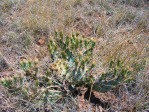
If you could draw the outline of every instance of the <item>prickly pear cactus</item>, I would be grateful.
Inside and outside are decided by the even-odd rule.
[[[123,62],[118,59],[117,61],[111,61],[109,67],[109,72],[105,73],[102,74],[96,82],[95,80],[95,83],[93,85],[93,90],[101,92],[106,92],[121,84],[132,80],[132,78],[130,74],[132,72],[126,67],[125,67]]]
[[[76,84],[80,82],[85,80],[87,76],[87,72],[91,71],[91,69],[95,66],[93,62],[92,61],[93,50],[95,46],[95,42],[94,40],[80,37],[79,34],[77,34],[70,36],[64,36],[62,32],[58,33],[56,31],[55,37],[51,39],[48,46],[50,54],[53,61],[52,67],[50,67],[54,70],[58,70],[58,73],[62,75],[61,76],[70,82],[75,85]]]
[[[50,75],[49,73],[42,75],[38,73],[38,61],[37,59],[33,60],[22,59],[24,60],[20,61],[20,65],[22,69],[23,71],[24,69],[25,74],[14,74],[14,76],[4,77],[5,78],[0,78],[0,82],[4,87],[8,88],[9,92],[11,92],[11,94],[18,95],[22,97],[22,98],[26,100],[30,100],[30,101],[35,103],[40,104],[46,103],[47,99],[49,101],[48,103],[52,104],[56,102],[56,101],[62,97],[62,95],[61,90],[56,90],[53,88],[52,87],[56,85],[54,84],[53,84],[52,80],[49,75]]]

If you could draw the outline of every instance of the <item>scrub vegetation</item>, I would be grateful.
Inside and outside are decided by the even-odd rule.
[[[0,111],[5,112],[148,112],[149,110],[149,7],[149,0],[1,0],[0,3]]]

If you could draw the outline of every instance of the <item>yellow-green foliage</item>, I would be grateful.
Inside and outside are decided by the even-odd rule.
[[[127,68],[121,60],[117,59],[118,60],[111,60],[109,64],[109,69],[107,73],[103,73],[99,78],[93,85],[93,90],[102,92],[106,92],[119,85],[120,84],[126,83],[132,80],[133,78],[131,74],[131,70],[130,72],[129,68]]]
[[[10,78],[5,78],[1,79],[1,83],[10,90],[14,94],[18,93],[24,98],[33,102],[37,103],[40,101],[44,102],[51,101],[48,103],[53,103],[60,99],[63,95],[62,94],[64,90],[63,83],[64,82],[68,84],[66,88],[72,87],[70,88],[76,89],[76,87],[84,86],[89,87],[87,88],[94,87],[91,89],[100,92],[106,92],[119,85],[120,84],[125,83],[131,80],[132,80],[131,73],[131,72],[120,59],[111,60],[109,63],[109,69],[107,73],[100,74],[97,80],[95,82],[95,77],[92,76],[91,71],[95,66],[95,65],[92,59],[93,57],[93,52],[96,43],[94,39],[85,38],[80,36],[78,35],[80,34],[73,34],[70,36],[64,36],[62,32],[58,33],[59,32],[56,32],[54,37],[49,41],[49,43],[48,47],[52,61],[53,61],[51,65],[49,70],[47,70],[46,74],[41,75],[39,72],[38,60],[37,59],[33,60],[27,60],[25,59],[20,62],[20,66],[25,71],[24,75],[14,75],[14,77]],[[52,76],[58,77],[56,79],[52,79],[54,78]]]
[[[93,50],[95,46],[95,42],[94,40],[80,37],[78,34],[70,36],[65,36],[61,33],[57,33],[57,31],[55,37],[50,40],[49,45],[48,47],[51,55],[52,60],[53,58],[52,70],[57,70],[59,75],[61,75],[64,80],[68,81],[70,85],[77,86],[91,86],[93,83],[93,90],[102,92],[106,92],[119,85],[120,84],[127,82],[131,80],[132,80],[131,73],[131,71],[126,67],[124,62],[123,61],[119,59],[109,60],[109,69],[107,72],[107,73],[100,74],[97,80],[96,81],[90,72],[94,66],[95,66],[93,62],[92,63]]]
[[[87,73],[91,71],[91,69],[95,66],[92,60],[93,52],[93,50],[95,46],[95,41],[91,39],[84,38],[80,36],[77,34],[70,36],[64,36],[62,32],[58,33],[56,31],[56,34],[54,38],[50,40],[49,45],[48,47],[51,55],[51,57],[53,60],[52,69],[54,70],[58,70],[58,73],[62,75],[62,77],[70,82],[75,85],[85,80],[89,75],[87,77]]]
[[[53,84],[51,77],[50,79],[50,75],[47,71],[47,74],[43,75],[40,75],[38,72],[39,67],[38,66],[38,61],[37,59],[33,60],[29,60],[23,59],[25,60],[20,61],[20,65],[23,70],[24,70],[25,74],[23,75],[17,74],[11,77],[9,77],[1,78],[0,82],[14,95],[20,95],[23,99],[31,101],[31,102],[36,104],[36,103],[40,106],[39,104],[46,103],[47,99],[49,102],[47,103],[51,104],[55,103],[58,99],[60,99],[62,95],[60,90],[51,88],[56,84],[54,82]],[[52,84],[52,87],[51,86]]]

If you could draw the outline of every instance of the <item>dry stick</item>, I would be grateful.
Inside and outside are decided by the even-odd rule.
[[[91,80],[92,84],[91,82],[91,87],[89,97],[89,103],[90,101],[91,93],[93,86],[93,80]]]

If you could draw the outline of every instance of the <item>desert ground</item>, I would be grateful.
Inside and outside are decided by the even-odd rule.
[[[149,112],[149,0],[0,0],[0,112]],[[91,52],[83,47],[81,47],[76,50],[72,48],[73,42],[75,46],[78,46],[77,42],[88,42],[92,44]],[[67,36],[69,41],[68,48],[62,46],[67,44]],[[96,65],[91,68],[84,68],[86,67],[90,67],[92,62]],[[55,32],[60,32],[60,36],[56,37]],[[66,72],[71,73],[67,79]],[[74,59],[71,64],[69,66],[70,59]],[[93,86],[100,86],[97,84],[101,84],[100,89]],[[85,50],[90,53],[81,53]],[[76,65],[80,60],[80,66]],[[82,62],[87,63],[81,66]],[[72,40],[76,38],[76,43]],[[73,76],[78,75],[77,79]],[[79,37],[73,34],[79,34]],[[79,73],[75,71],[79,69]],[[84,58],[77,58],[81,56]]]

